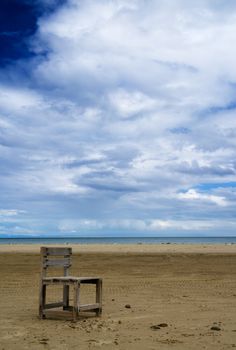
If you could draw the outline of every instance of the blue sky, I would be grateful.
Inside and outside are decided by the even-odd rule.
[[[2,0],[0,7],[0,235],[76,235],[85,236],[121,234],[126,235],[220,235],[235,235],[236,223],[236,58],[235,38],[236,32],[236,1],[138,0],[64,0]]]

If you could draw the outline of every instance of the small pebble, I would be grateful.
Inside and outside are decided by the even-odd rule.
[[[126,304],[125,307],[126,308],[131,308],[131,305],[130,304]]]
[[[220,331],[221,329],[221,328],[217,326],[213,326],[212,325],[211,330]]]

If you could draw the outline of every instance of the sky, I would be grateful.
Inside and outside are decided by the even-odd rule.
[[[202,236],[236,236],[236,2],[232,0],[43,0],[1,0],[0,7],[0,236],[34,235],[81,236],[109,235],[140,236]]]

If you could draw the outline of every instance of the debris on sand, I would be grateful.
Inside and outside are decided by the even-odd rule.
[[[47,338],[43,338],[39,340],[40,345],[41,344],[46,344],[44,345],[48,344],[49,339]]]
[[[168,324],[166,323],[161,323],[157,325],[160,327],[168,327]]]
[[[168,327],[168,324],[166,323],[159,323],[161,324],[154,325],[153,324],[150,328],[154,330],[156,330],[160,329],[164,327]]]
[[[218,331],[222,330],[221,329],[221,328],[217,326],[213,326],[212,325],[211,330]]]
[[[150,328],[153,330],[157,330],[161,329],[161,327],[157,325],[152,325]]]

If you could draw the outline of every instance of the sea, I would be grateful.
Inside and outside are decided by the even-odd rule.
[[[0,244],[40,244],[44,245],[51,244],[236,244],[236,237],[201,237],[196,237],[62,237],[41,237],[27,238],[0,238]]]

